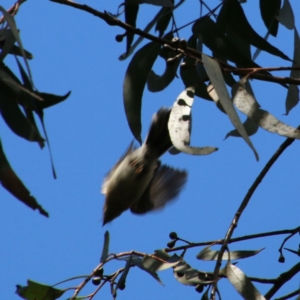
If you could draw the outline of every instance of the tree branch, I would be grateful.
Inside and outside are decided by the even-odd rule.
[[[267,300],[271,298],[281,287],[300,271],[300,262],[295,265],[288,271],[281,274],[280,275],[277,279],[277,281],[273,286],[265,295],[265,297]]]
[[[300,234],[300,227],[296,227],[298,228],[273,231],[254,234],[229,239],[228,244],[229,244],[241,241],[247,240],[264,237],[271,236],[287,234],[293,234],[299,232]],[[172,248],[165,248],[164,251],[169,253],[181,250],[187,250],[187,249],[201,246],[205,246],[214,244],[218,245],[219,244],[223,244],[225,239],[217,239],[219,240],[205,241],[207,242],[189,243],[188,245],[180,246]]]
[[[80,4],[72,1],[66,0],[49,0],[52,2],[73,7],[74,8],[87,12],[105,21],[108,25],[113,26],[118,26],[128,31],[143,37],[151,41],[159,43],[162,45],[167,45],[173,49],[186,56],[193,58],[202,63],[201,58],[202,53],[193,48],[185,47],[181,47],[181,46],[174,48],[174,42],[156,36],[148,33],[140,29],[133,27],[130,25],[121,21],[105,11],[103,12],[98,11],[87,5]],[[282,84],[291,84],[300,85],[300,79],[284,77],[276,77],[268,74],[252,73],[249,77],[254,79]],[[246,75],[245,70],[246,69],[240,70],[232,66],[218,60],[222,67],[223,71],[233,73],[237,75]]]
[[[262,180],[275,162],[284,151],[288,147],[294,142],[295,139],[287,138],[280,146],[267,163],[261,172],[255,180],[245,196],[232,221],[221,248],[219,252],[214,272],[214,276],[213,278],[214,282],[211,294],[212,299],[214,299],[215,295],[217,280],[219,272],[221,265],[222,258],[226,248],[235,228],[236,228],[240,217],[244,210],[248,204],[253,194]],[[297,128],[300,129],[300,126]]]

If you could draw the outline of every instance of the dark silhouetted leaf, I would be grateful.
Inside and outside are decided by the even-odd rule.
[[[232,284],[238,293],[246,300],[266,300],[254,286],[248,277],[238,268],[229,262],[228,262],[225,269],[226,275],[231,284]]]
[[[125,0],[125,22],[133,27],[136,27],[136,20],[139,8],[139,5],[137,4],[131,4],[132,1],[129,0]],[[128,54],[129,50],[134,38],[134,33],[127,31],[126,40],[127,38],[126,51]]]
[[[141,111],[142,97],[145,85],[150,71],[160,51],[160,44],[154,42],[150,42],[137,51],[130,62],[126,72],[124,81],[123,86],[123,95],[125,111],[128,123],[131,131],[136,139],[141,143]]]
[[[110,240],[110,236],[108,231],[106,231],[104,237],[104,241],[101,257],[100,261],[101,263],[105,261],[108,256],[109,252],[109,246]]]
[[[157,22],[156,24],[155,31],[158,31],[159,33],[159,37],[162,37],[164,33],[170,22],[172,15],[173,8],[164,7],[161,10],[161,16]],[[172,1],[173,4],[174,2],[174,0],[170,0]]]
[[[53,300],[57,299],[63,295],[65,291],[66,290],[62,290],[54,288],[52,286],[41,284],[37,282],[30,280],[27,281],[27,286],[23,286],[17,285],[16,294],[17,294],[22,298],[28,300]]]
[[[200,74],[197,69],[198,68],[194,65],[196,64],[196,60],[187,56],[184,58],[184,62],[185,66],[180,68],[180,75],[186,89],[187,88],[191,86],[195,86],[195,95],[202,98],[208,100],[212,101],[211,100],[206,90],[206,86],[204,82],[203,81],[208,78],[204,69],[204,72]],[[193,34],[189,39],[187,45],[188,47],[192,48],[197,49],[197,37]]]
[[[283,248],[286,250],[300,257],[300,249],[296,250],[298,251],[291,249],[287,248]]]
[[[1,32],[2,37],[3,41],[1,41],[0,48],[1,46],[2,50],[0,54],[0,61],[3,61],[7,54],[10,53],[11,50],[15,42],[16,41],[14,36],[10,29],[3,29]]]
[[[194,96],[195,90],[193,87],[189,87],[179,95],[174,104],[171,111],[169,119],[168,126],[170,136],[173,146],[178,150],[188,154],[197,155],[206,155],[211,153],[217,150],[217,148],[211,147],[193,147],[189,146],[190,144],[191,122],[191,110],[194,100]]]
[[[281,5],[281,0],[271,0],[273,1],[265,0],[260,0],[260,8],[261,16],[263,20],[266,27],[272,36],[276,37],[278,30],[278,21],[276,18],[279,12]]]
[[[282,7],[279,12],[279,15],[277,16],[277,20],[288,29],[292,30],[295,26],[295,23],[294,14],[291,6],[289,0],[284,0],[284,3]]]
[[[300,130],[285,124],[266,111],[262,109],[260,109],[258,104],[253,96],[246,91],[244,84],[247,79],[243,78],[233,87],[232,91],[233,97],[233,101],[235,105],[241,112],[245,114],[254,121],[261,127],[270,132],[279,134],[279,135],[287,137],[296,139],[300,139]]]
[[[16,197],[19,200],[34,210],[37,209],[43,215],[47,217],[49,216],[47,212],[40,206],[34,197],[31,196],[28,190],[14,172],[11,167],[6,157],[2,147],[1,140],[0,142],[0,181],[3,187]]]
[[[231,251],[230,253],[226,252],[222,255],[222,260],[234,260],[247,258],[255,255],[262,251],[265,248],[258,250],[243,250]],[[197,259],[205,261],[213,261],[218,259],[218,257],[219,251],[211,250],[210,246],[208,246],[204,248],[196,255]]]
[[[286,111],[286,116],[299,102],[299,89],[297,85],[294,85],[290,84],[289,86],[287,95],[285,103]],[[293,62],[292,66],[295,67],[300,65],[300,38],[296,28],[294,28],[294,47]],[[291,70],[290,75],[291,78],[300,78],[300,70]]]
[[[234,32],[242,39],[243,39],[252,45],[256,47],[269,53],[282,58],[286,60],[291,60],[285,54],[275,47],[273,46],[263,38],[256,33],[250,25],[238,0],[229,0],[228,4],[226,12],[227,12],[227,22]]]
[[[52,94],[40,92],[36,92],[36,94],[42,98],[43,98],[44,101],[41,101],[37,103],[37,104],[40,109],[44,109],[50,107],[59,103],[65,100],[70,96],[71,92],[70,90],[69,92],[64,95],[61,96],[59,95]]]
[[[255,63],[250,59],[248,58],[236,48],[234,44],[230,42],[230,41],[224,34],[217,24],[213,21],[207,16],[197,19],[192,28],[193,34],[206,45],[214,54],[218,58],[224,61],[228,60],[233,62],[241,66],[246,67],[251,67],[260,68],[260,66]]]
[[[33,126],[28,120],[22,112],[16,100],[16,96],[12,90],[0,81],[0,91],[1,89],[0,98],[0,108],[1,114],[6,123],[14,133],[21,137],[22,137],[29,141],[34,141],[43,142],[44,140],[39,134]]]
[[[30,79],[32,82],[32,78],[28,62],[27,61],[26,54],[23,47],[15,21],[13,16],[12,16],[1,6],[0,5],[0,10],[5,18],[5,19],[9,26],[13,35],[18,44],[22,55],[27,68]]]
[[[230,120],[234,126],[238,131],[249,146],[253,151],[257,160],[259,160],[258,155],[241,122],[235,109],[234,108],[226,87],[224,81],[220,67],[218,63],[213,59],[203,54],[202,55],[202,60],[206,69],[208,75],[214,87],[220,101]]]
[[[156,73],[151,70],[148,76],[147,83],[148,90],[152,92],[156,92],[161,91],[164,89],[172,82],[176,75],[176,72],[180,63],[181,59],[181,57],[175,58],[174,60],[168,61],[166,60],[172,56],[170,55],[175,53],[171,50],[170,53],[169,57],[167,57],[165,61],[166,63],[166,67],[164,72],[161,76],[156,74]]]

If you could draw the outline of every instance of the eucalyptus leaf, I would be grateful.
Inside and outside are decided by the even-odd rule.
[[[4,40],[2,45],[1,45],[2,50],[0,54],[0,61],[3,61],[7,54],[10,53],[16,40],[15,37],[10,29],[2,29],[0,32],[1,36],[3,39]]]
[[[141,132],[142,128],[141,123],[141,113],[142,97],[144,89],[148,76],[157,57],[160,51],[160,44],[154,42],[150,42],[137,51],[130,62],[126,72],[124,81],[123,86],[123,96],[125,111],[127,119],[130,129],[137,141],[141,143]]]
[[[199,97],[207,100],[211,100],[206,90],[206,86],[203,80],[207,78],[207,75],[205,69],[204,70],[201,74],[197,71],[200,70],[196,66],[196,60],[187,56],[184,59],[184,63],[180,68],[180,75],[184,85],[186,89],[190,86],[194,86],[195,88],[195,95]],[[197,49],[197,36],[193,35],[188,39],[187,46],[191,48]]]
[[[131,265],[131,255],[128,261],[127,261],[122,274],[120,278],[117,283],[117,285],[115,289],[115,291],[120,288],[122,289],[125,285],[127,276],[129,272]]]
[[[248,136],[246,131],[241,122],[234,108],[223,79],[222,73],[219,64],[213,59],[203,54],[202,55],[202,59],[207,72],[211,82],[214,87],[222,105],[230,120],[234,126],[238,131],[249,146],[252,149],[257,160],[259,160],[258,155],[253,145]]]
[[[238,268],[234,265],[229,262],[228,262],[226,266],[226,275],[231,284],[232,284],[238,293],[246,300],[266,300],[255,287],[247,276]]]
[[[223,253],[222,260],[234,260],[247,258],[255,255],[262,251],[265,248],[263,248],[259,250],[239,250],[227,252]],[[210,246],[208,246],[204,248],[196,255],[197,259],[205,261],[213,261],[218,259],[218,257],[219,251],[213,250],[211,250]]]
[[[108,257],[109,251],[110,236],[108,231],[106,231],[104,235],[104,242],[103,246],[102,251],[100,262],[103,263],[106,259]]]
[[[166,65],[164,73],[161,76],[156,74],[152,69],[149,73],[147,81],[147,86],[149,91],[154,92],[162,91],[164,89],[173,81],[176,75],[177,70],[181,60],[181,57],[178,57],[169,61],[167,60],[176,54],[172,51],[168,51],[169,55],[167,56],[165,61]]]
[[[195,155],[206,155],[211,153],[217,150],[217,148],[211,147],[193,147],[189,146],[190,144],[191,122],[191,110],[194,100],[195,89],[193,87],[189,87],[179,95],[174,104],[171,111],[169,119],[168,126],[170,136],[173,146],[178,150],[185,153]]]
[[[299,86],[290,84],[288,90],[286,99],[285,104],[286,112],[286,116],[299,102]],[[296,28],[294,28],[294,47],[293,62],[292,67],[295,67],[300,65],[300,38],[298,32]],[[291,70],[290,75],[291,78],[300,78],[300,70]]]
[[[279,135],[287,137],[296,139],[300,139],[300,130],[291,126],[287,125],[280,121],[268,112],[266,110],[260,109],[258,104],[253,96],[249,94],[245,88],[244,84],[246,81],[245,77],[233,87],[233,101],[235,105],[241,112],[245,114],[254,121],[261,127],[270,132],[279,134]]]
[[[0,140],[0,181],[3,187],[18,199],[26,205],[34,210],[37,209],[43,216],[49,217],[49,215],[36,200],[33,196],[31,196],[29,191],[15,173],[11,167],[5,155],[2,144]]]
[[[295,28],[295,23],[294,14],[290,3],[289,0],[284,0],[283,6],[281,8],[277,17],[277,20],[288,29],[291,30]]]
[[[0,88],[1,92],[0,97],[0,110],[2,117],[6,123],[15,134],[29,141],[43,142],[44,140],[39,134],[38,132],[30,122],[25,116],[21,110],[16,100],[16,96],[14,92],[7,86],[0,81]]]
[[[35,300],[39,299],[46,300],[52,300],[60,298],[63,294],[64,294],[65,290],[58,289],[53,287],[49,285],[46,285],[30,280],[27,281],[27,286],[23,286],[17,285],[17,288],[16,293],[22,298],[28,300]]]
[[[276,37],[278,30],[278,21],[276,18],[279,12],[281,5],[281,0],[271,0],[273,1],[265,0],[260,0],[259,2],[260,6],[260,10],[262,19],[266,27],[272,36]]]
[[[125,1],[125,22],[133,27],[136,27],[136,21],[139,9],[139,4],[135,3],[131,3],[134,1],[126,0]],[[126,34],[126,42],[127,40],[126,47],[126,53],[128,54],[130,48],[134,38],[134,33],[130,32],[132,31],[127,31]]]
[[[242,39],[243,39],[252,45],[256,47],[269,53],[282,58],[283,59],[292,61],[292,60],[281,51],[272,45],[259,35],[255,32],[249,23],[245,15],[240,3],[236,0],[232,0],[228,1],[227,14],[227,22],[234,32]]]

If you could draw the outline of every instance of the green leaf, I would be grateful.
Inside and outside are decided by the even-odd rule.
[[[234,126],[238,131],[249,146],[252,149],[257,160],[259,160],[258,155],[241,122],[235,109],[234,108],[226,87],[224,81],[220,67],[218,63],[213,59],[203,54],[202,55],[202,60],[203,62],[211,82],[214,87],[220,101],[230,120]]]
[[[238,293],[246,300],[266,300],[255,287],[247,276],[238,268],[229,262],[228,262],[226,266],[226,275],[231,284],[232,284]]]
[[[276,18],[279,12],[281,5],[281,0],[271,0],[273,1],[265,0],[260,0],[260,8],[261,16],[266,27],[272,36],[276,37],[278,30],[278,21]]]
[[[21,297],[24,299],[29,300],[54,300],[59,298],[64,294],[65,290],[62,290],[54,288],[52,286],[41,284],[37,282],[30,280],[27,281],[27,286],[23,286],[17,285],[16,288],[16,293]]]
[[[15,173],[11,167],[5,155],[2,144],[0,139],[0,181],[3,187],[13,195],[19,200],[34,210],[37,209],[43,216],[49,217],[49,215],[36,200],[33,196],[31,196],[29,191]]]
[[[142,128],[141,123],[141,112],[142,98],[145,85],[150,71],[160,51],[160,44],[154,42],[150,42],[137,51],[130,62],[126,72],[124,81],[123,86],[123,96],[125,111],[127,119],[130,129],[137,141],[141,142],[141,132]]]
[[[243,39],[252,45],[256,47],[269,53],[282,58],[283,59],[292,61],[281,51],[272,45],[263,38],[256,33],[250,25],[238,0],[229,0],[226,12],[227,22],[233,31],[242,39]]]
[[[225,252],[222,257],[222,260],[233,260],[247,258],[255,255],[262,251],[265,248],[263,248],[259,250],[239,250],[235,251]],[[217,260],[219,252],[215,250],[211,250],[210,246],[208,246],[204,248],[196,255],[197,259],[205,261],[212,261]]]
[[[106,231],[104,237],[104,241],[101,257],[100,261],[101,263],[105,261],[108,256],[109,252],[109,246],[110,240],[110,236],[108,231]]]
[[[245,86],[246,78],[242,78],[232,89],[233,101],[235,105],[241,112],[245,114],[255,122],[261,127],[270,132],[279,134],[279,135],[287,137],[296,139],[300,139],[300,130],[291,126],[287,125],[280,121],[268,112],[265,110],[261,109],[253,96],[247,92]]]
[[[292,30],[293,29],[295,28],[295,23],[294,14],[291,6],[289,0],[284,0],[284,3],[282,7],[279,12],[279,15],[277,16],[277,20],[288,29]]]
[[[133,27],[136,27],[136,21],[139,8],[139,5],[137,4],[132,4],[130,0],[125,0],[125,22]],[[134,38],[134,33],[127,31],[126,34],[126,41],[127,39],[126,49],[127,55],[128,53]]]
[[[193,87],[189,87],[179,95],[174,104],[171,111],[169,119],[168,126],[170,136],[173,146],[178,150],[185,153],[193,155],[206,155],[211,153],[217,150],[217,148],[211,147],[193,147],[189,146],[190,144],[191,122],[191,110],[194,100],[195,89]]]

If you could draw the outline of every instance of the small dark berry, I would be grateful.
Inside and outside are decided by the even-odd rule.
[[[116,35],[115,40],[118,42],[122,42],[124,37],[125,36],[121,34],[117,34],[119,35]]]
[[[168,248],[173,248],[175,246],[176,240],[171,240],[173,241],[168,242],[167,245]]]
[[[98,277],[102,277],[103,276],[103,272],[104,272],[103,268],[99,269],[93,274]]]
[[[95,277],[92,279],[92,283],[97,286],[101,283],[101,278],[99,277]]]
[[[199,284],[196,286],[196,290],[198,293],[202,293],[204,288],[204,285],[203,284]]]
[[[278,262],[283,263],[285,262],[285,259],[283,255],[280,255],[279,260],[278,258]]]
[[[171,232],[169,235],[170,239],[174,239],[173,240],[178,238],[177,233],[175,232]]]

